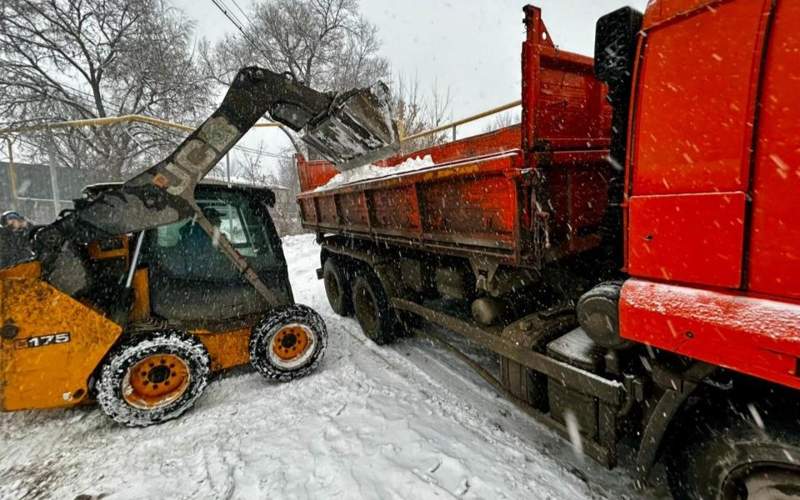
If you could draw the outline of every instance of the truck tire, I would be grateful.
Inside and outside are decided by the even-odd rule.
[[[352,300],[355,316],[366,336],[380,346],[393,341],[396,336],[397,319],[391,307],[386,293],[379,279],[370,271],[362,271],[357,275],[352,288]]]
[[[176,418],[193,406],[208,384],[211,362],[209,354],[203,344],[195,337],[182,331],[168,330],[135,335],[114,349],[102,366],[96,388],[97,400],[102,411],[117,423],[132,427],[152,425]]]
[[[323,358],[327,345],[328,332],[324,321],[317,312],[305,305],[295,304],[273,310],[269,315],[254,326],[252,330],[249,345],[250,360],[253,367],[267,379],[284,382],[305,376],[314,371]]]
[[[323,281],[328,302],[335,313],[341,316],[348,316],[352,314],[352,294],[348,274],[342,265],[341,260],[331,257],[326,260],[323,269]]]
[[[669,489],[676,500],[686,500],[786,498],[800,498],[800,430],[796,424],[791,426],[781,422],[764,422],[763,430],[746,417],[748,410],[741,414],[732,412],[718,420],[715,416],[695,414],[696,418],[689,418],[686,422],[695,422],[687,433],[681,432],[665,461]]]

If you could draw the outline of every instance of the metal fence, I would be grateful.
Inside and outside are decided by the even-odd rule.
[[[53,220],[60,210],[72,207],[72,200],[81,196],[81,191],[86,185],[110,180],[105,173],[89,170],[57,167],[39,164],[0,162],[0,211],[16,210],[37,223],[47,223]]]

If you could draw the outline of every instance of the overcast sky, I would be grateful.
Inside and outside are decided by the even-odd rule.
[[[391,63],[393,73],[418,79],[423,88],[429,88],[436,82],[441,89],[450,88],[453,118],[457,119],[520,98],[520,50],[524,37],[522,1],[512,0],[360,0],[363,15],[377,26],[382,42],[382,53]],[[565,50],[592,55],[596,20],[602,15],[627,4],[643,11],[648,0],[535,0],[535,4],[542,8],[543,18],[556,45]],[[169,0],[197,22],[197,34],[215,40],[236,29],[214,6],[210,0]],[[286,145],[279,133],[265,133],[261,130],[249,133],[264,137],[266,150],[275,151]],[[248,9],[248,0],[237,0],[243,8]],[[246,140],[250,146],[255,140],[249,136]]]

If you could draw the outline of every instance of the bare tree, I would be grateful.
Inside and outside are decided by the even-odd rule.
[[[393,94],[392,109],[403,136],[409,136],[439,127],[452,118],[451,107],[451,94],[449,88],[443,90],[439,87],[438,82],[434,81],[428,93],[421,92],[418,78],[409,80],[399,75],[392,88]],[[446,142],[449,137],[447,132],[439,132],[403,143],[402,152],[407,153],[414,150],[421,149]]]
[[[15,0],[0,4],[0,108],[0,114],[15,123],[97,118],[128,114],[148,114],[167,119],[195,121],[209,106],[206,78],[195,61],[192,37],[193,25],[182,13],[159,0]],[[119,177],[136,163],[163,153],[163,147],[176,143],[175,135],[144,126],[116,126],[71,130],[54,134],[42,134],[26,138],[33,151],[40,151],[49,145],[55,146],[62,161],[73,166],[90,165],[97,168],[107,168],[112,176]]]
[[[279,162],[285,158],[281,155],[275,155],[267,152],[263,142],[259,142],[258,147],[246,154],[239,155],[234,161],[232,168],[232,175],[252,185],[273,186],[279,185],[279,181],[267,165],[270,159],[279,156]]]
[[[360,15],[358,0],[266,0],[255,4],[248,16],[249,22],[243,26],[244,32],[228,35],[212,49],[205,45],[205,58],[208,68],[220,83],[227,83],[239,68],[250,65],[258,65],[276,72],[285,72],[318,90],[333,91],[368,85],[389,75],[389,63],[378,55],[380,44],[376,26]]]
[[[253,4],[247,14],[242,26],[243,31],[230,34],[212,47],[207,41],[200,45],[206,71],[220,84],[226,86],[240,68],[253,65],[261,66],[276,72],[286,73],[318,90],[335,92],[357,87],[367,86],[390,76],[388,61],[379,55],[380,43],[376,27],[360,14],[358,0],[262,0]],[[295,193],[300,190],[293,159],[279,161],[279,181]],[[305,147],[287,129],[283,128],[296,150]],[[307,156],[314,157],[314,151],[303,151]]]
[[[483,132],[486,133],[508,127],[520,123],[521,119],[519,111],[506,111],[493,116],[495,117],[484,127]]]
[[[206,41],[202,46],[201,51],[206,68],[219,84],[226,85],[241,67],[252,65],[262,66],[276,72],[284,72],[316,89],[326,91],[339,91],[372,85],[378,80],[390,79],[389,62],[379,55],[380,45],[377,28],[360,14],[358,0],[261,0],[254,4],[249,12],[231,12],[232,17],[241,19],[243,14],[248,18],[242,22],[242,31],[231,34],[212,47]],[[400,77],[392,88],[395,118],[404,126],[406,135],[439,126],[450,116],[451,99],[449,89],[442,92],[434,82],[430,94],[422,92],[417,78],[409,83]],[[279,164],[279,181],[294,192],[300,190],[294,161],[282,160]],[[411,150],[429,146],[446,140],[447,134],[437,134],[404,144],[404,150]],[[298,141],[292,141],[295,147],[302,147]],[[314,157],[314,151],[307,151],[307,156]]]

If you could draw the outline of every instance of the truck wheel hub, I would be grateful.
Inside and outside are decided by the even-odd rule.
[[[744,498],[750,500],[786,500],[800,498],[800,487],[798,483],[800,476],[800,469],[796,467],[762,466],[755,464],[742,467],[732,473],[727,479],[722,489],[723,498]]]

